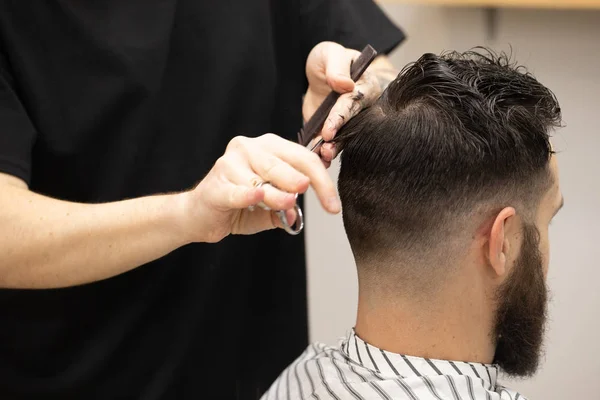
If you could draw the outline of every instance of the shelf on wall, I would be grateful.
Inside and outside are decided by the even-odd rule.
[[[499,8],[502,7],[540,8],[569,9],[600,9],[600,0],[378,0],[380,3],[391,4],[407,3],[429,5],[460,6],[487,7]]]

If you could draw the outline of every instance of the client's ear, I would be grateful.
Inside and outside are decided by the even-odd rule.
[[[491,229],[489,238],[488,259],[495,273],[499,276],[504,276],[507,272],[507,258],[511,245],[509,238],[509,234],[510,228],[514,221],[516,213],[515,209],[511,207],[506,207],[499,212],[494,221]]]

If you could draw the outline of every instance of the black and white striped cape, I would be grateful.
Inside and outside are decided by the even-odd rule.
[[[298,400],[303,399],[326,400],[394,400],[399,399],[422,400],[527,400],[521,394],[497,384],[498,370],[496,366],[483,364],[429,359],[406,356],[385,351],[370,345],[362,340],[353,332],[335,348],[319,344],[310,345],[303,354],[281,374],[261,400]]]

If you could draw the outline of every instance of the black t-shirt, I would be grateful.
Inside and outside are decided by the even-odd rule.
[[[319,41],[332,40],[359,50],[368,43],[385,53],[401,42],[403,35],[370,0],[135,0],[71,1],[0,0],[0,170],[28,181],[32,191],[75,202],[105,202],[190,188],[205,175],[234,135],[257,136],[271,131],[293,140],[301,124],[301,97],[306,88],[304,69],[307,53]],[[248,237],[229,237],[217,244],[193,244],[177,250],[163,258],[119,276],[96,283],[57,290],[0,290],[0,399],[98,399],[257,398],[307,343],[307,325],[304,236],[292,237],[279,230]]]

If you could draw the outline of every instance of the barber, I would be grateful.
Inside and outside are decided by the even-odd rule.
[[[404,36],[370,0],[236,1],[47,1],[0,1],[0,288],[0,399],[104,399],[257,398],[307,343],[304,238],[285,234],[273,212],[248,208],[262,201],[273,209],[292,210],[296,194],[313,187],[327,212],[340,212],[335,188],[325,169],[336,150],[327,144],[317,156],[293,141],[303,119],[308,119],[331,89],[343,93],[321,133],[329,141],[343,124],[378,96],[394,74],[385,56],[379,57],[356,85],[349,77],[350,64],[364,45],[371,44],[383,55],[395,47]]]

